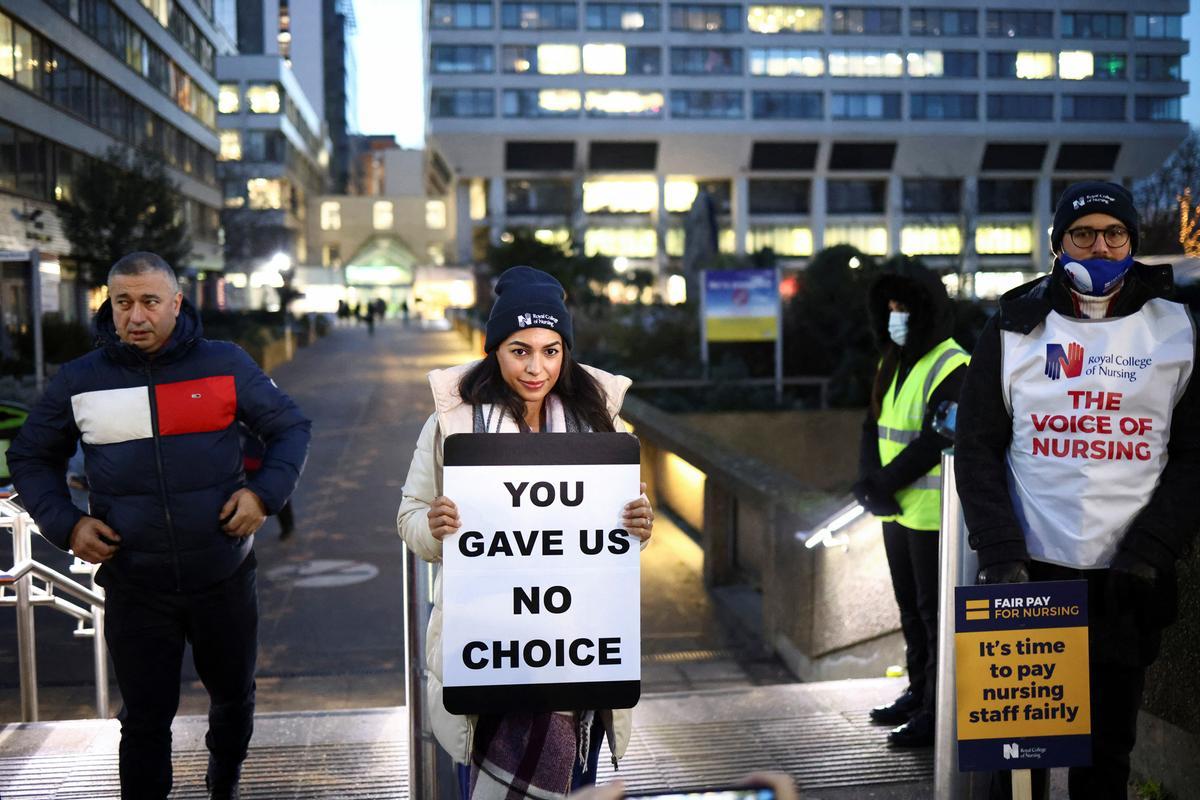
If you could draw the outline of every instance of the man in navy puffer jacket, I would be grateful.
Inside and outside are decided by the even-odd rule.
[[[100,348],[63,366],[33,409],[8,454],[16,488],[47,540],[101,567],[96,579],[107,591],[106,635],[123,698],[120,773],[123,799],[166,798],[172,785],[170,726],[179,702],[180,673],[185,642],[192,643],[196,670],[210,694],[207,781],[211,798],[234,797],[253,726],[257,632],[257,602],[253,533],[289,499],[306,460],[311,424],[242,349],[230,343],[205,340],[196,310],[182,298],[173,269],[153,253],[135,253],[118,260],[108,275],[109,299],[95,316]],[[87,516],[71,503],[65,479],[66,464],[81,437],[91,494]],[[244,474],[238,424],[240,419],[268,445],[263,466],[249,481]]]

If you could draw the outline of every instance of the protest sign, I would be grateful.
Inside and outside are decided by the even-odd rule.
[[[1050,582],[955,587],[956,634],[955,639],[959,766],[961,770],[1008,770],[1089,765],[1091,757],[1091,734],[1086,581],[1058,581]]]
[[[563,433],[542,435],[456,434],[445,439],[443,493],[457,504],[463,527],[443,541],[443,694],[446,710],[459,714],[633,707],[640,693],[640,541],[622,527],[621,512],[639,494],[640,456],[637,438],[625,433]]]

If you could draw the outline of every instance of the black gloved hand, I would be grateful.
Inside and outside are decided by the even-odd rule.
[[[1031,581],[1028,564],[1024,561],[1005,561],[989,565],[979,570],[976,581],[977,585],[982,585],[1016,583],[1023,583]]]
[[[855,483],[851,490],[858,501],[867,511],[876,516],[889,516],[901,514],[901,509],[893,494],[882,490],[870,476]]]
[[[1160,570],[1138,555],[1121,549],[1114,557],[1110,565],[1106,591],[1106,600],[1110,611],[1118,614],[1127,613],[1139,613],[1146,608],[1153,598],[1160,580]]]

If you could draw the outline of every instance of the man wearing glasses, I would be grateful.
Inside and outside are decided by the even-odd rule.
[[[1058,200],[1050,239],[1055,258],[1050,274],[1006,293],[973,354],[958,410],[956,474],[971,546],[979,553],[979,583],[1083,579],[1088,581],[1091,682],[1092,767],[1070,769],[1070,798],[1125,798],[1146,668],[1157,656],[1162,632],[1177,613],[1175,563],[1200,525],[1200,380],[1190,380],[1196,360],[1196,328],[1188,308],[1170,300],[1174,289],[1171,267],[1148,266],[1132,260],[1138,244],[1137,213],[1129,191],[1113,183],[1091,181],[1072,184]],[[1005,790],[1007,773],[993,782],[993,797]],[[1046,775],[1035,772],[1035,796],[1040,796]]]

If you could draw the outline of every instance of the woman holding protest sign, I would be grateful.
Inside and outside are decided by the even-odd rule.
[[[485,359],[429,374],[436,408],[420,434],[404,488],[397,523],[401,538],[424,561],[441,562],[443,538],[459,531],[461,522],[455,502],[442,494],[443,442],[455,433],[507,433],[610,432],[626,430],[617,414],[631,381],[581,364],[572,358],[573,328],[562,285],[549,274],[527,267],[513,267],[502,274],[495,287],[497,298],[486,326]],[[631,730],[630,709],[467,716],[447,713],[442,701],[442,584],[440,570],[435,581],[435,604],[429,623],[426,658],[430,669],[429,708],[436,739],[457,763],[462,798],[562,798],[572,789],[594,783],[601,739],[606,737],[614,762],[623,755]],[[651,537],[654,514],[644,493],[622,509],[622,526],[645,543]]]

